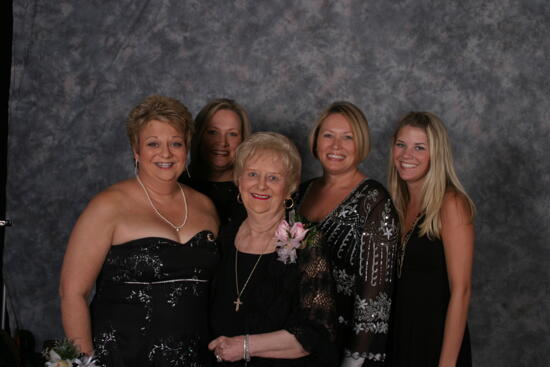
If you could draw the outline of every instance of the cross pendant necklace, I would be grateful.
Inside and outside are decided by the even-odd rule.
[[[238,272],[238,251],[235,245],[235,282],[237,297],[233,303],[235,304],[235,312],[239,312],[240,306],[244,304],[240,299],[252,276],[263,255],[263,251],[259,256],[243,286],[239,291]]]
[[[239,297],[237,297],[237,299],[233,302],[235,305],[235,312],[238,312],[240,307],[243,303],[241,302]]]

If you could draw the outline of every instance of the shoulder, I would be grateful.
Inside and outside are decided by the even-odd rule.
[[[187,196],[189,206],[191,206],[194,210],[199,212],[204,215],[213,216],[217,216],[216,209],[211,199],[206,195],[196,190],[191,187],[186,185],[182,185],[185,192]]]
[[[469,202],[465,195],[459,192],[453,190],[449,190],[444,195],[440,212],[442,226],[451,225],[467,225],[472,223],[472,215]]]
[[[92,198],[86,207],[85,212],[90,211],[95,213],[99,212],[105,214],[114,214],[118,212],[131,195],[131,192],[136,188],[133,188],[132,179],[122,181],[114,184],[102,191]]]
[[[360,185],[358,189],[366,198],[376,202],[385,201],[391,198],[389,193],[385,186],[378,181],[370,178],[363,181]]]

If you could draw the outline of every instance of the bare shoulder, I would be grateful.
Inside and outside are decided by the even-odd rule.
[[[442,225],[468,225],[472,224],[472,215],[468,199],[462,193],[451,190],[445,193],[442,204],[441,211],[441,217]]]
[[[117,214],[128,200],[128,197],[132,191],[132,185],[131,180],[126,180],[114,184],[97,194],[89,203],[84,212],[92,212],[96,214],[100,213],[106,215],[113,216]]]
[[[191,207],[195,217],[201,218],[201,222],[209,229],[215,231],[217,234],[217,229],[219,225],[218,215],[215,206],[212,201],[209,197],[197,191],[186,185],[183,185],[186,194],[189,207],[190,209]]]

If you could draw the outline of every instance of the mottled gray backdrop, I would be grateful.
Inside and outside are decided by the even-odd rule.
[[[15,224],[6,231],[5,274],[14,318],[20,327],[32,331],[39,341],[62,336],[57,289],[60,266],[71,227],[89,199],[105,187],[132,174],[132,160],[123,125],[128,111],[148,94],[159,93],[182,99],[195,115],[208,98],[233,97],[248,109],[256,130],[273,130],[290,135],[304,154],[304,179],[320,173],[320,167],[307,152],[305,135],[321,109],[334,100],[350,100],[365,111],[372,129],[374,150],[363,164],[366,174],[385,182],[389,137],[398,117],[410,110],[429,110],[440,116],[449,128],[459,174],[478,207],[474,284],[470,322],[476,366],[544,366],[550,359],[550,272],[549,268],[550,124],[547,117],[550,109],[550,12],[547,0],[520,1],[504,0],[422,1],[352,0],[340,1],[88,0],[15,0],[12,87],[11,91],[7,215]]]

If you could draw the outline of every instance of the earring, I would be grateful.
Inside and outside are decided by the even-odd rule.
[[[284,205],[285,209],[289,210],[293,208],[295,204],[293,199],[290,196],[290,198],[285,200],[284,203]],[[288,203],[289,202],[291,203]]]
[[[243,204],[243,203],[240,193],[239,194],[238,192],[237,197],[236,199],[239,204]]]
[[[134,160],[134,170],[135,176],[138,176],[139,168],[139,162],[138,160]]]
[[[191,176],[189,168],[187,168],[186,171],[187,175],[190,180]]]

